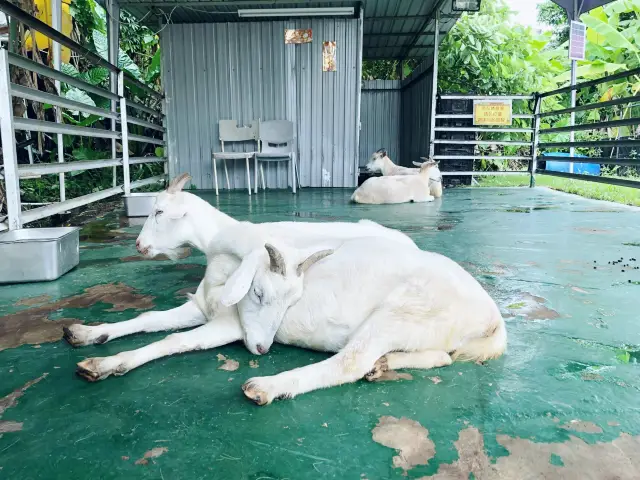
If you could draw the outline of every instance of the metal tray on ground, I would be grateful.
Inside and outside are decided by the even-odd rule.
[[[41,228],[21,229],[0,233],[0,283],[18,283],[56,280],[79,264],[79,227],[57,227],[55,228]]]
[[[149,192],[147,193],[134,193],[124,196],[125,212],[127,217],[148,217],[154,206],[158,192]]]

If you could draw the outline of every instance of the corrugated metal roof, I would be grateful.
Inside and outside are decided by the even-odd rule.
[[[447,33],[459,17],[460,12],[453,12],[451,8],[452,0],[330,0],[320,1],[298,0],[120,0],[120,6],[156,29],[159,22],[176,24],[191,23],[216,23],[256,21],[256,18],[242,18],[237,15],[238,9],[294,8],[298,7],[311,8],[334,6],[353,7],[357,13],[362,8],[364,21],[363,59],[379,59],[427,57],[432,53],[434,37],[434,17],[437,4],[441,7],[441,22],[440,29],[443,35]]]

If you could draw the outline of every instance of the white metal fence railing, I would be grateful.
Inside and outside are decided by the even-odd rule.
[[[110,89],[90,84],[79,78],[62,73],[58,61],[53,68],[0,48],[0,127],[2,143],[3,162],[1,175],[4,179],[7,210],[7,219],[0,218],[0,231],[18,229],[29,223],[123,193],[128,196],[132,190],[163,181],[167,175],[164,117],[164,96],[131,77],[117,67],[63,35],[53,28],[3,0],[0,6],[4,12],[52,39],[55,46],[61,44],[92,63],[108,69],[111,74]],[[58,135],[57,162],[19,164],[15,131],[37,132]],[[23,209],[20,191],[20,180],[40,175],[59,175],[60,187],[60,201],[30,209]],[[100,168],[114,168],[113,187],[70,199],[66,198],[64,173],[85,171]],[[112,158],[97,160],[87,160],[66,162],[61,148],[63,135],[110,139]],[[13,115],[13,98],[17,98],[52,105],[56,111],[55,121],[38,120]],[[54,94],[11,82],[10,68],[20,68],[30,73],[51,78],[59,91]],[[65,98],[60,92],[59,83],[65,83],[86,92],[109,100],[112,108],[106,109]],[[61,113],[63,109],[88,113],[110,121],[111,128],[86,127],[64,123]],[[130,166],[156,162],[164,163],[164,174],[132,181]],[[138,142],[165,147],[164,154],[160,156],[129,157],[129,142]],[[132,86],[146,95],[155,99],[161,110],[143,105],[139,101],[128,99],[125,94],[125,83]],[[144,129],[162,133],[163,138],[129,133],[130,124]],[[123,167],[123,184],[116,184],[115,167]],[[122,154],[118,156],[116,141],[122,144]]]
[[[447,170],[447,164],[465,160],[470,164],[476,161],[491,161],[495,162],[514,161],[527,162],[530,166],[534,156],[535,129],[534,95],[473,95],[443,94],[436,97],[442,102],[450,101],[489,102],[508,102],[511,112],[513,102],[520,102],[519,113],[513,113],[509,115],[512,120],[511,124],[498,126],[472,125],[458,126],[451,124],[458,120],[475,120],[475,113],[438,113],[433,113],[432,126],[434,124],[431,147],[432,157],[441,162],[441,173],[446,176],[510,175],[528,173],[528,170],[479,170],[475,168],[463,170]],[[436,151],[438,145],[466,147],[470,150],[467,154],[451,153],[440,153]],[[503,150],[508,147],[515,147],[518,151],[526,148],[527,152],[508,153]],[[460,139],[455,137],[465,133],[472,138]],[[497,134],[499,138],[487,138]],[[482,150],[478,147],[490,147]]]

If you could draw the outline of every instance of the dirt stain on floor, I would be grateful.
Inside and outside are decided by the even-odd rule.
[[[16,389],[4,397],[0,398],[0,430],[0,434],[9,432],[13,432],[22,430],[23,422],[7,421],[1,420],[2,416],[7,409],[16,406],[18,403],[18,399],[23,396],[27,389],[45,379],[49,373],[45,373],[39,377],[24,384],[23,386]]]
[[[48,295],[41,295],[39,296],[22,299],[14,304],[16,306],[34,306],[42,304],[50,301],[52,297]]]
[[[543,479],[560,478],[564,480],[582,480],[588,478],[627,480],[640,478],[640,436],[633,437],[624,433],[611,442],[589,444],[574,436],[564,443],[536,443],[528,439],[514,438],[504,435],[497,436],[497,442],[509,452],[508,456],[500,457],[493,464],[485,452],[483,435],[474,427],[469,427],[460,432],[458,440],[454,442],[460,459],[451,464],[442,464],[435,475],[421,478],[420,480],[435,479],[439,480],[466,479],[473,478],[485,480],[497,480],[522,478]]]
[[[561,316],[556,311],[550,308],[545,305],[546,301],[544,298],[527,293],[524,293],[513,302],[506,306],[507,313],[506,317],[522,317],[531,320],[551,320],[559,318]]]
[[[148,257],[140,255],[136,255],[119,258],[121,262],[134,262],[157,261],[165,261],[172,260],[164,254],[161,254],[154,257]],[[190,256],[192,252],[190,248],[183,248],[178,250],[177,259],[182,259],[186,258]]]
[[[429,437],[429,431],[418,422],[404,417],[399,419],[391,416],[382,416],[379,421],[372,431],[372,437],[374,441],[384,446],[397,450],[398,455],[394,456],[392,460],[394,468],[402,468],[405,474],[409,470],[419,465],[427,465],[435,454],[435,446],[433,442]]]
[[[164,447],[156,447],[144,453],[142,458],[136,460],[135,465],[146,465],[149,463],[149,459],[151,459],[159,457],[168,451],[168,448]]]
[[[603,429],[599,426],[591,422],[579,420],[573,420],[559,427],[566,430],[570,430],[581,433],[585,433],[596,434],[603,433]]]
[[[0,351],[9,348],[14,348],[26,344],[38,344],[57,341],[62,338],[62,327],[77,323],[82,323],[81,319],[65,318],[50,321],[49,316],[60,309],[69,308],[87,308],[99,302],[113,305],[107,312],[117,312],[129,309],[144,310],[155,307],[153,301],[154,297],[137,293],[133,288],[121,283],[115,283],[99,285],[85,289],[83,293],[38,306],[0,317]]]

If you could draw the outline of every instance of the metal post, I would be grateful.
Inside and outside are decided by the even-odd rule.
[[[165,182],[167,182],[169,173],[168,150],[168,141],[167,128],[166,113],[167,109],[166,104],[166,98],[163,98],[161,102],[162,118],[162,126],[164,127],[163,138],[164,143],[163,148],[163,156],[165,160],[163,164],[163,170],[166,179]]]
[[[127,108],[127,101],[124,95],[124,73],[122,70],[118,75],[118,94],[120,97],[120,110],[121,132],[122,153],[123,175],[124,178],[123,183],[124,191],[125,195],[130,195],[131,192],[130,183],[129,152],[128,137]]]
[[[16,146],[13,119],[12,97],[10,93],[10,79],[8,55],[8,51],[4,49],[0,49],[0,131],[2,143],[4,166],[5,192],[6,196],[8,215],[8,228],[11,230],[22,228],[20,194]]]
[[[363,4],[361,4],[359,12],[358,23],[358,42],[356,71],[356,75],[358,80],[356,94],[356,131],[355,160],[353,164],[354,172],[354,182],[352,186],[355,187],[358,185],[359,171],[359,150],[361,135],[361,113],[362,91],[362,76],[363,42],[363,22],[365,13]],[[256,190],[257,188],[257,173],[256,175]]]
[[[535,187],[535,175],[537,168],[537,147],[539,135],[540,121],[540,115],[542,99],[539,95],[536,94],[534,102],[534,131],[532,136],[531,165],[530,184],[530,188]]]
[[[51,0],[52,16],[52,27],[62,33],[62,0]],[[57,41],[53,40],[53,68],[59,71],[61,67],[61,45]],[[59,163],[64,163],[64,147],[63,134],[57,134],[57,157]],[[61,203],[66,200],[66,190],[65,177],[64,173],[59,173],[59,187],[60,193],[59,195]],[[56,123],[63,123],[62,114],[62,108],[58,107],[54,107]],[[57,94],[61,97],[61,82],[56,79],[55,86]]]
[[[433,63],[432,72],[432,86],[431,109],[430,139],[429,148],[429,156],[431,159],[435,155],[436,121],[436,111],[438,80],[438,67],[439,45],[440,10],[437,10],[435,18],[434,43]]]
[[[575,86],[577,82],[577,61],[572,59],[571,64],[571,86]],[[573,9],[572,20],[576,21],[579,19],[578,8],[578,0],[573,0]],[[574,108],[576,105],[576,98],[577,90],[573,89],[571,92],[571,108]],[[570,117],[570,125],[571,127],[575,126],[575,112],[571,112]],[[574,163],[570,161],[569,168],[569,172],[573,174],[574,168]],[[574,142],[575,138],[575,134],[573,130],[570,133],[570,142]],[[570,146],[570,157],[573,158],[575,154],[575,148]]]
[[[107,0],[105,3],[107,14],[107,28],[108,50],[108,61],[113,65],[118,66],[119,41],[119,27],[120,7],[116,0]],[[112,72],[110,74],[110,89],[112,93],[119,94],[118,85],[118,75]],[[116,139],[111,139],[111,158],[117,158]],[[113,176],[112,185],[115,187],[117,183],[117,172],[116,167],[113,167]],[[111,100],[111,112],[117,112],[117,101]],[[111,131],[117,131],[117,120],[111,120]]]

